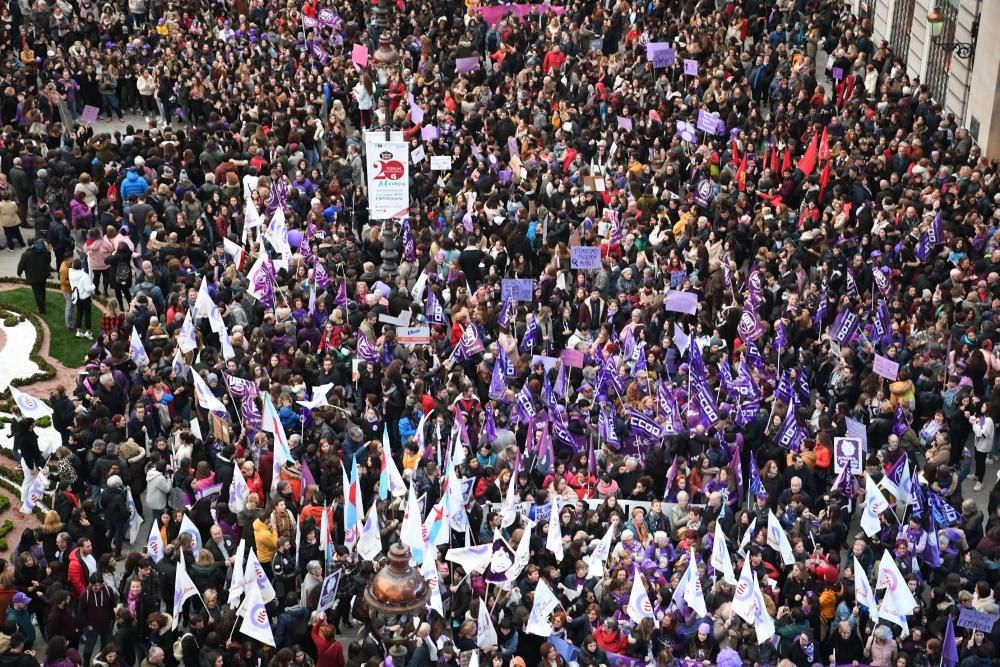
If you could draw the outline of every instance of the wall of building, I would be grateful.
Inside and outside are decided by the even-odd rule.
[[[963,59],[952,54],[947,64],[948,77],[944,99],[938,100],[946,110],[954,115],[961,126],[968,128],[987,156],[1000,158],[1000,98],[997,94],[1000,82],[1000,4],[997,0],[872,0],[874,40],[877,44],[884,40],[892,41],[893,21],[899,3],[914,3],[907,57],[907,73],[926,84],[933,50],[942,48],[932,43],[927,17],[932,10],[947,3],[958,9],[953,41],[976,44],[975,58]],[[977,15],[980,25],[978,38],[973,37]]]

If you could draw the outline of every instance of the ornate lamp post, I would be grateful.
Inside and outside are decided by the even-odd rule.
[[[386,562],[373,578],[364,591],[364,598],[369,607],[385,622],[384,627],[397,626],[401,628],[406,627],[411,613],[424,608],[430,595],[430,588],[418,570],[410,566],[410,548],[396,542],[389,549]],[[408,636],[398,629],[392,637],[385,639],[395,664],[400,665],[406,654],[405,642]]]

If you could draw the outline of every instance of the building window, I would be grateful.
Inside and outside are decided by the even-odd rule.
[[[908,59],[910,37],[914,14],[915,0],[896,0],[893,13],[890,45],[895,56],[905,63]]]
[[[943,105],[946,103],[947,90],[953,55],[951,49],[942,48],[935,42],[946,43],[952,43],[955,39],[958,14],[958,7],[950,1],[938,6],[945,18],[940,34],[937,38],[932,38],[928,51],[928,59],[926,73],[926,84],[934,100]]]

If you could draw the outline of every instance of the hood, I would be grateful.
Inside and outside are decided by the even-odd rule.
[[[130,170],[126,176],[126,180],[133,183],[139,179],[137,172]]]

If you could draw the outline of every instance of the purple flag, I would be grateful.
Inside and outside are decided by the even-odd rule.
[[[699,421],[707,430],[715,425],[720,419],[719,410],[713,393],[706,380],[702,377],[692,376],[691,388],[695,395],[699,412]]]
[[[749,268],[747,279],[747,300],[756,307],[763,302],[763,283],[758,265],[755,261]]]
[[[874,332],[877,339],[876,342],[880,343],[882,338],[891,333],[891,319],[886,300],[882,298],[876,311],[873,323]]]
[[[314,265],[314,280],[317,286],[321,289],[326,289],[329,282],[329,278],[324,263],[316,257]]]
[[[734,421],[738,426],[745,426],[752,422],[759,410],[761,404],[759,400],[741,402],[737,408]]]
[[[468,73],[480,69],[480,61],[478,56],[469,56],[471,57],[457,58],[456,61],[456,73]]]
[[[750,490],[753,495],[758,498],[766,497],[767,493],[765,489],[759,473],[759,469],[756,463],[755,454],[751,451],[750,458]]]
[[[378,363],[380,355],[377,349],[371,341],[369,341],[366,335],[360,332],[357,336],[356,350],[359,357],[366,362],[371,363]]]
[[[885,274],[889,269],[875,265],[872,269],[873,278],[876,285],[884,298],[889,298],[888,297],[892,290],[892,282],[890,277]]]
[[[415,245],[409,219],[405,218],[402,224],[403,246],[403,252],[404,260],[408,262],[416,262]]]
[[[803,428],[799,426],[795,417],[795,407],[790,405],[785,418],[777,434],[776,440],[779,445],[787,450],[797,452],[805,438],[806,433]]]
[[[654,419],[634,409],[629,408],[628,413],[630,431],[634,436],[650,440],[659,441],[665,434],[662,428],[658,425]]]
[[[829,329],[829,334],[840,346],[849,346],[856,338],[860,331],[860,318],[847,306],[845,306]]]
[[[782,351],[788,347],[787,334],[783,320],[778,320],[776,328],[775,346],[779,351]]]
[[[491,380],[488,392],[489,397],[494,400],[501,400],[507,389],[507,385],[504,376],[502,365],[499,358],[493,367]]]
[[[345,313],[348,305],[346,278],[342,278],[340,282],[336,299],[336,305],[340,308],[344,309]]]
[[[855,272],[853,266],[848,266],[846,278],[847,294],[853,298],[860,299],[859,291],[857,286]]]
[[[682,428],[682,421],[680,415],[680,411],[675,397],[670,389],[661,381],[659,385],[658,396],[658,407],[663,421],[664,429],[667,435],[680,435]]]
[[[492,442],[497,438],[496,430],[495,417],[494,415],[495,411],[493,405],[489,404],[484,411],[484,428],[483,435],[487,442]]]
[[[438,324],[447,326],[451,325],[433,290],[428,290],[425,308],[425,315],[428,321],[433,324]]]
[[[614,427],[614,421],[613,416],[609,415],[607,409],[601,407],[599,415],[598,431],[599,439],[605,441],[616,450],[620,447],[620,442],[616,431]]]
[[[259,389],[256,383],[250,380],[230,375],[224,371],[223,375],[229,391],[240,407],[240,410],[248,428],[259,430],[262,425],[262,416],[257,404],[257,398],[259,394]]]
[[[529,351],[534,347],[537,334],[537,325],[534,314],[530,314],[528,318],[526,330],[519,349],[523,354]]]
[[[957,645],[952,615],[949,613],[943,639],[941,645],[941,659],[943,667],[956,667],[959,661]],[[936,541],[936,535],[933,539]]]

